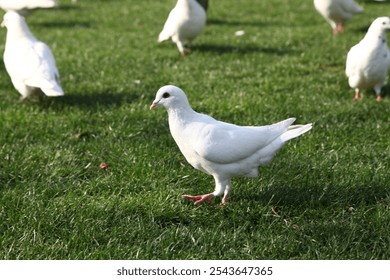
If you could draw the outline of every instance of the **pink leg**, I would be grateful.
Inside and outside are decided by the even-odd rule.
[[[355,89],[355,93],[354,100],[360,100],[361,99],[361,95],[360,94],[359,89]]]
[[[344,21],[340,23],[338,27],[339,32],[343,32],[344,30],[345,22]]]
[[[336,34],[341,33],[345,30],[344,29],[345,22],[341,22],[338,26],[337,24],[337,27],[333,29],[333,33]]]
[[[191,200],[195,201],[194,205],[199,205],[203,203],[205,201],[211,202],[211,198],[214,197],[213,193],[208,193],[210,194],[198,195],[194,196],[188,195],[183,195],[182,198],[190,199]]]
[[[221,202],[220,206],[222,207],[228,203],[228,195],[224,195]]]
[[[380,95],[377,95],[376,97],[376,101],[380,102],[382,99]]]

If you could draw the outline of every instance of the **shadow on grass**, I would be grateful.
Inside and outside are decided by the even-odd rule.
[[[71,4],[60,4],[62,5],[58,5],[60,6],[55,9],[60,10],[67,11],[72,10],[76,10],[80,8],[80,6],[79,5]]]
[[[381,93],[381,97],[384,98],[390,98],[390,85],[387,85],[383,87]]]
[[[229,21],[222,19],[208,19],[207,21],[207,25],[217,25],[236,26],[264,26],[269,25],[269,23],[261,22],[255,22],[233,21]]]
[[[354,32],[362,34],[362,37],[359,39],[363,39],[363,36],[366,34],[371,23],[367,23],[369,24],[363,25],[365,26],[353,27],[348,28]],[[359,42],[360,41],[356,41],[355,44],[358,44]]]
[[[264,205],[293,207],[296,209],[316,208],[317,209],[337,205],[347,207],[363,204],[369,205],[378,203],[378,201],[385,201],[389,194],[388,190],[383,186],[374,185],[370,186],[361,184],[348,188],[338,187],[338,186],[322,188],[324,187],[314,185],[312,186],[299,187],[288,185],[278,186],[277,188],[273,188],[262,190],[255,194],[244,191],[240,199],[255,201]]]
[[[122,104],[127,103],[132,103],[140,98],[134,93],[122,93],[124,94],[105,92],[100,93],[86,94],[77,94],[69,95],[65,94],[63,97],[53,98],[46,98],[38,104],[43,108],[47,108],[49,107],[58,110],[62,110],[68,107],[76,107],[84,109],[111,107],[116,107]]]
[[[92,24],[90,22],[86,21],[68,21],[66,22],[49,22],[35,23],[34,25],[40,26],[46,28],[85,28],[85,29],[93,27],[92,26]]]
[[[241,54],[260,53],[264,53],[278,55],[284,55],[288,54],[292,52],[291,50],[287,50],[272,48],[267,48],[258,46],[248,45],[244,46],[230,45],[226,45],[204,44],[197,44],[199,45],[195,45],[191,48],[195,51],[206,52],[223,54],[226,53],[237,53]]]

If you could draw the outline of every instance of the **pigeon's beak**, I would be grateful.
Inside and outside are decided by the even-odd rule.
[[[150,106],[150,110],[154,109],[158,104],[158,102],[153,102]]]

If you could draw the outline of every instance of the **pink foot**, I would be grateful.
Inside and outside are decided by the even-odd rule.
[[[333,29],[333,33],[336,34],[344,32],[344,25],[345,23],[343,22],[338,25],[337,26],[337,27]]]
[[[220,206],[221,208],[228,203],[228,196],[226,195],[224,196],[223,196]]]
[[[359,91],[355,91],[354,101],[355,99],[356,101],[361,99],[361,96]]]
[[[211,193],[207,194],[194,196],[188,195],[183,195],[182,198],[190,199],[191,200],[195,201],[194,205],[199,205],[206,201],[210,203],[211,203],[211,198],[214,197],[213,193]]]
[[[377,95],[376,97],[376,101],[380,102],[382,99],[380,95]]]

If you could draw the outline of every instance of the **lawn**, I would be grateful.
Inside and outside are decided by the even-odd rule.
[[[383,102],[377,102],[373,91],[365,90],[361,101],[355,103],[344,72],[346,54],[364,35],[372,20],[389,13],[390,3],[359,2],[366,11],[348,22],[344,33],[334,37],[329,26],[314,9],[312,0],[278,0],[268,1],[240,0],[210,1],[207,26],[193,45],[191,54],[182,58],[171,41],[157,45],[157,37],[175,1],[82,0],[74,7],[69,0],[62,0],[60,9],[37,11],[26,20],[35,36],[49,45],[55,55],[65,97],[21,102],[1,62],[0,87],[0,259],[390,259],[390,234],[390,86],[383,88]],[[157,90],[164,84],[175,84],[185,91],[194,109],[224,121],[244,125],[265,125],[295,116],[298,123],[315,123],[312,130],[287,144],[277,155],[271,165],[261,168],[259,178],[234,178],[230,203],[221,209],[217,197],[214,207],[206,204],[199,206],[181,198],[182,194],[198,194],[214,191],[214,178],[194,169],[187,163],[170,135],[165,110],[148,110]],[[1,29],[1,47],[3,53],[6,30]],[[237,30],[246,31],[243,37],[234,36]],[[109,165],[108,169],[98,168],[103,161]]]

